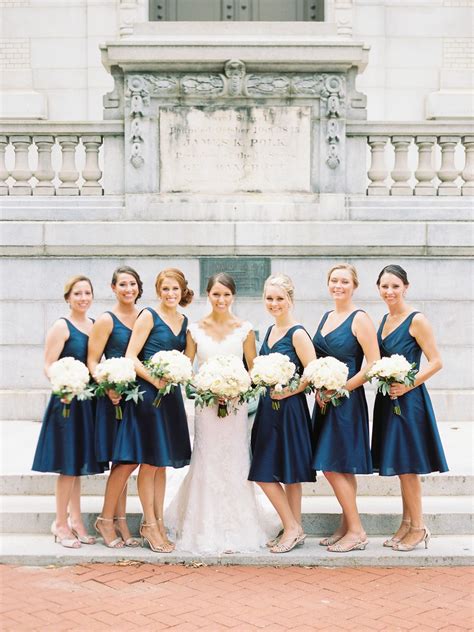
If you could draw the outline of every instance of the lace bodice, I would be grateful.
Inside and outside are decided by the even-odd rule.
[[[199,366],[212,357],[218,355],[235,355],[242,359],[243,353],[243,345],[252,326],[250,322],[244,321],[240,326],[236,328],[222,340],[218,341],[209,336],[196,322],[189,325],[189,330],[193,339],[197,346],[197,358]]]

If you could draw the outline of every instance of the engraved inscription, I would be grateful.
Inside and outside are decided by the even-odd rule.
[[[188,192],[247,192],[310,191],[310,107],[246,107],[230,109],[211,110],[203,108],[179,107],[160,110],[160,136],[161,190],[165,192],[179,191]]]
[[[269,275],[271,270],[271,262],[270,258],[264,257],[206,257],[199,260],[200,268],[200,292],[201,296],[206,296],[206,287],[208,278],[214,274],[221,272],[227,272],[234,278],[237,288],[237,292],[240,297],[261,297],[264,282]]]

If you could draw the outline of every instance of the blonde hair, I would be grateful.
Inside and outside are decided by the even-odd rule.
[[[93,295],[94,293],[92,284],[89,278],[83,275],[77,275],[70,277],[67,281],[64,286],[64,291],[63,295],[65,301],[67,301],[75,284],[79,282],[83,281],[87,282],[90,286],[92,294]]]
[[[284,291],[287,296],[288,300],[292,303],[294,302],[294,286],[292,281],[290,277],[285,274],[279,273],[280,274],[271,275],[267,278],[264,284],[263,297],[265,297],[266,291],[268,286],[272,285],[277,287]]]
[[[193,290],[188,287],[188,283],[182,271],[175,268],[168,268],[161,271],[156,277],[155,284],[156,293],[159,294],[163,282],[165,278],[173,278],[178,284],[181,291],[181,299],[179,303],[180,306],[185,306],[192,302],[194,294]]]
[[[356,268],[351,264],[347,263],[340,263],[342,264],[337,264],[332,267],[329,271],[327,275],[327,283],[329,283],[330,278],[333,272],[340,269],[349,271],[351,275],[354,286],[354,288],[358,288],[359,284],[358,276]]]

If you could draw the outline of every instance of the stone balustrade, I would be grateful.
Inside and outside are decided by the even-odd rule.
[[[52,196],[103,195],[103,146],[105,137],[117,136],[123,138],[123,123],[113,121],[86,122],[14,121],[0,123],[0,195],[35,195]]]
[[[471,121],[454,122],[393,123],[353,122],[347,124],[347,137],[351,139],[366,137],[368,159],[367,184],[366,195],[390,195],[445,196],[474,195],[474,127]]]

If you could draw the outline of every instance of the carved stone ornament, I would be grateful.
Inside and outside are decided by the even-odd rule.
[[[228,92],[229,96],[238,96],[242,91],[243,81],[246,71],[245,64],[239,60],[229,60],[225,65],[224,71],[228,81]]]
[[[142,145],[144,142],[141,126],[141,122],[146,113],[148,107],[150,103],[150,96],[144,76],[139,75],[135,75],[128,78],[126,95],[129,108],[129,115],[131,118],[131,132],[130,139],[131,147],[130,162],[136,168],[140,168],[144,163],[144,159],[142,153]]]

